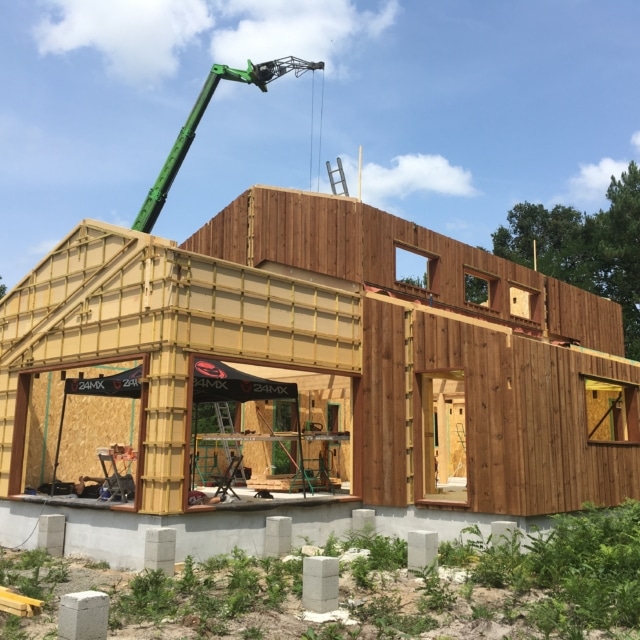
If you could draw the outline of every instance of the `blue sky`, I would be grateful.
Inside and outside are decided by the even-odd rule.
[[[610,179],[640,157],[640,86],[638,79],[640,4],[637,0],[298,0],[35,0],[31,2],[0,1],[0,277],[9,288],[15,285],[85,217],[130,228],[214,62],[245,69],[247,59],[258,62],[289,56],[326,63],[326,71],[278,78],[264,95],[254,86],[221,82],[153,233],[181,242],[253,183],[330,193],[325,162],[342,158],[351,195],[361,194],[365,202],[472,245],[491,247],[491,236],[516,203],[568,204],[590,214],[608,206],[605,195]],[[360,146],[362,150],[362,180],[357,169]]]

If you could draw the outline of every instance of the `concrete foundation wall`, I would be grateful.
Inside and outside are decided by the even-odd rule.
[[[149,527],[170,527],[176,530],[176,562],[182,562],[189,554],[197,561],[203,561],[212,556],[231,552],[235,546],[259,558],[264,552],[267,516],[292,517],[292,547],[302,547],[307,541],[322,546],[332,532],[339,538],[352,529],[352,511],[363,508],[360,502],[348,502],[314,506],[286,506],[257,510],[225,510],[169,516],[157,516],[26,502],[0,500],[0,545],[11,548],[32,549],[38,547],[38,528],[40,515],[61,514],[65,516],[64,556],[80,556],[108,562],[114,569],[140,570],[144,569],[146,532]],[[400,509],[375,507],[376,531],[379,535],[400,537],[406,540],[410,531],[425,530],[437,532],[440,541],[457,539],[463,528],[473,523],[478,524],[485,538],[491,534],[491,522],[499,519],[496,515],[417,509]],[[533,524],[543,529],[549,528],[549,519],[539,518],[514,518],[513,522],[524,532],[531,531]]]

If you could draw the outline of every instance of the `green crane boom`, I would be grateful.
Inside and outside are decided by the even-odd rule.
[[[290,71],[295,71],[296,78],[309,70],[324,70],[324,62],[309,62],[293,57],[288,57],[255,65],[249,60],[247,70],[234,69],[224,65],[214,64],[185,124],[182,128],[160,173],[144,202],[132,227],[134,230],[150,233],[154,226],[164,205],[173,182],[176,177],[194,139],[197,127],[221,79],[257,85],[263,92],[267,91],[267,84]]]

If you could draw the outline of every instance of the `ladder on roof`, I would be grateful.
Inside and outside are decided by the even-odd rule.
[[[218,427],[221,434],[235,434],[235,429],[233,419],[228,402],[215,402],[214,409],[217,420]],[[234,440],[224,438],[222,442],[228,465],[231,466],[233,460],[236,456],[234,451],[231,451],[231,444]],[[246,479],[243,462],[239,463],[238,470],[245,485],[246,485]],[[242,455],[242,440],[235,440],[235,446],[240,456]]]
[[[337,169],[332,169],[329,161],[326,162],[327,169],[332,190],[333,195],[343,195],[349,197],[349,194],[345,176],[342,165],[341,158],[337,157]],[[337,185],[341,187],[342,190],[339,194],[337,190]],[[336,172],[340,179],[336,181],[335,176]]]

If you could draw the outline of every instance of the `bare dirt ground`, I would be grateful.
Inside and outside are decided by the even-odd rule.
[[[346,571],[340,578],[340,613],[320,615],[303,611],[299,597],[289,595],[279,611],[261,609],[225,622],[224,637],[232,639],[298,640],[305,637],[323,638],[323,628],[326,636],[334,639],[356,637],[366,640],[383,637],[389,638],[393,635],[382,635],[375,626],[358,622],[348,604],[359,608],[382,594],[399,603],[398,610],[404,614],[417,613],[420,582],[404,569],[379,576],[374,590],[364,590],[357,588],[351,576]],[[524,619],[516,617],[507,622],[506,613],[509,609],[509,591],[475,588],[471,598],[459,594],[461,585],[455,583],[455,577],[444,576],[451,581],[452,590],[458,592],[453,609],[441,614],[428,614],[438,620],[439,628],[414,637],[441,639],[483,638],[490,640],[540,637],[527,628]],[[88,567],[85,559],[73,559],[68,562],[69,579],[55,587],[51,602],[39,616],[22,619],[22,634],[5,637],[36,640],[57,638],[57,620],[60,597],[66,594],[92,590],[108,593],[125,588],[136,573]],[[207,637],[199,634],[200,619],[192,614],[181,618],[165,620],[158,623],[131,624],[116,630],[110,630],[108,637],[121,640],[176,640]],[[476,617],[479,605],[492,612],[492,620]],[[329,635],[326,631],[333,624],[337,635]],[[309,635],[310,627],[315,635]],[[345,626],[336,627],[338,622]]]
[[[157,623],[129,624],[120,629],[110,630],[108,637],[120,640],[180,640],[215,637],[224,637],[233,640],[337,640],[355,638],[370,640],[377,638],[423,638],[446,640],[482,638],[486,640],[522,640],[544,637],[525,620],[526,605],[542,596],[531,593],[515,602],[513,592],[500,589],[469,588],[460,572],[440,569],[441,578],[455,596],[455,601],[451,609],[439,614],[431,611],[426,614],[437,620],[438,628],[413,636],[381,631],[379,627],[357,621],[354,611],[382,596],[388,597],[394,604],[397,613],[414,614],[420,612],[421,581],[405,570],[377,574],[373,589],[358,589],[349,571],[344,571],[340,578],[340,610],[331,614],[312,614],[303,610],[300,599],[290,594],[278,611],[260,607],[235,619],[225,620],[223,625],[213,631],[201,632],[200,617],[193,615],[163,620]],[[52,640],[57,638],[59,602],[62,595],[96,589],[111,595],[116,591],[124,590],[137,573],[93,567],[83,558],[64,560],[68,570],[68,580],[55,586],[51,601],[38,616],[21,619],[21,629],[5,634],[0,626],[0,638],[11,640]],[[593,632],[582,636],[591,640],[603,638],[603,634]],[[0,620],[8,615],[0,612]]]

